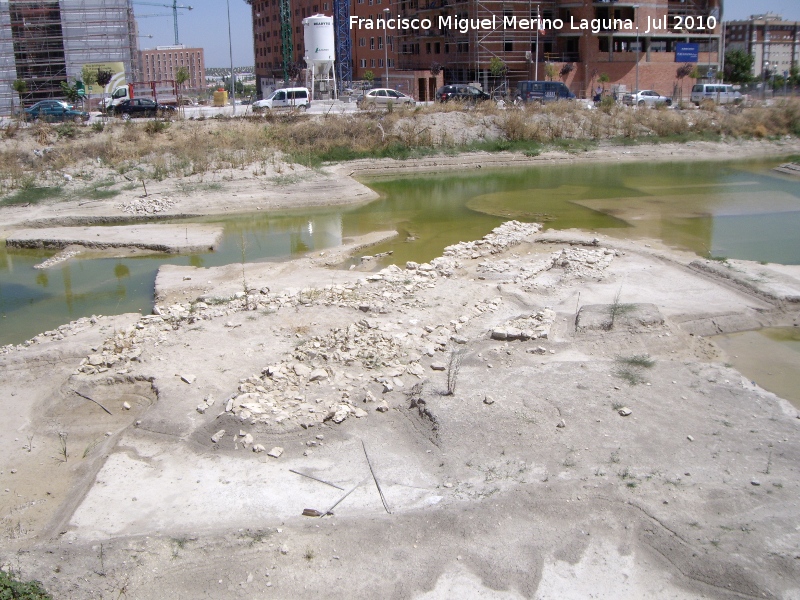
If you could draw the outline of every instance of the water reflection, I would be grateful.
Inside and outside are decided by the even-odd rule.
[[[398,238],[370,249],[370,254],[392,250],[391,262],[424,261],[439,255],[444,247],[462,240],[478,239],[508,218],[544,221],[547,228],[577,228],[625,237],[652,237],[699,254],[772,261],[793,264],[800,262],[800,185],[768,170],[785,159],[736,163],[675,163],[652,165],[579,164],[499,170],[484,169],[449,175],[424,175],[371,181],[369,185],[382,195],[377,201],[362,206],[322,208],[198,219],[193,221],[221,223],[225,231],[217,252],[187,255],[139,255],[121,259],[72,260],[44,272],[32,268],[52,253],[0,249],[0,312],[10,318],[0,319],[0,343],[18,342],[80,316],[151,310],[155,277],[160,264],[202,267],[276,259],[339,245],[347,238],[381,230],[398,230]]]

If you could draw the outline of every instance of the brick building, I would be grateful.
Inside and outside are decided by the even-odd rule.
[[[139,53],[141,78],[145,81],[170,81],[175,80],[177,71],[182,67],[187,67],[189,78],[184,87],[189,90],[200,91],[206,88],[206,80],[204,60],[204,52],[202,48],[187,48],[181,44],[172,46],[159,46],[154,49],[143,50]]]
[[[725,50],[741,49],[754,57],[753,75],[760,78],[772,72],[779,74],[790,71],[800,60],[800,21],[785,21],[778,15],[771,13],[751,16],[748,20],[726,22],[725,27]]]
[[[622,0],[436,0],[349,0],[351,16],[372,21],[372,29],[362,26],[351,29],[353,80],[362,79],[365,71],[371,70],[379,83],[384,73],[385,52],[389,61],[389,82],[394,88],[407,79],[411,94],[418,98],[430,97],[431,88],[441,83],[478,82],[488,91],[508,85],[511,90],[520,80],[545,79],[548,72],[557,80],[563,81],[580,97],[590,96],[600,74],[608,74],[611,86],[617,84],[632,88],[653,89],[670,96],[678,91],[677,44],[695,44],[699,71],[713,75],[719,68],[722,0],[650,0],[646,3]],[[280,0],[249,0],[253,10],[254,46],[257,76],[282,78]],[[290,1],[295,63],[302,63],[302,19],[318,12],[330,15],[335,8],[333,1],[295,0]],[[408,19],[410,27],[383,27],[385,17]],[[493,76],[491,66],[505,66],[505,76]],[[443,68],[439,77],[431,80],[430,69],[439,65]],[[488,28],[475,21],[493,18],[497,21]]]

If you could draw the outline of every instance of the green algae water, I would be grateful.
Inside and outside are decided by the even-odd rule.
[[[54,253],[0,248],[0,344],[17,343],[82,316],[151,311],[156,272],[162,263],[208,267],[247,261],[278,260],[339,245],[346,238],[394,228],[401,235],[368,251],[372,253],[392,251],[390,262],[425,261],[441,254],[443,247],[464,240],[478,239],[507,219],[543,222],[546,228],[594,231],[622,238],[656,238],[671,246],[704,255],[800,265],[800,181],[771,171],[772,167],[798,157],[761,161],[636,164],[573,164],[496,170],[480,169],[444,174],[370,179],[364,182],[380,194],[380,199],[362,206],[311,209],[202,219],[225,226],[221,246],[213,253],[177,256],[165,255],[70,260],[44,271],[32,268]]]
[[[718,336],[714,336],[714,340],[726,353],[732,365],[745,376],[773,393],[792,402],[794,406],[800,408],[800,328],[792,327],[777,327]]]

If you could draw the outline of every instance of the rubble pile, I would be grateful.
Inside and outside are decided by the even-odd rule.
[[[54,330],[50,330],[38,335],[31,339],[17,345],[11,344],[0,346],[0,355],[7,354],[13,351],[18,351],[32,346],[50,341],[59,341],[64,339],[68,336],[75,335],[92,327],[102,323],[105,317],[94,315],[90,317],[83,317],[69,323],[60,326]]]
[[[104,373],[113,368],[117,374],[124,374],[130,371],[132,362],[139,362],[142,354],[142,342],[160,337],[161,342],[167,339],[165,331],[172,330],[172,326],[165,322],[161,316],[155,315],[148,315],[142,317],[136,324],[116,333],[105,341],[102,347],[95,348],[93,353],[82,360],[75,374],[81,373],[87,375],[92,375]]]
[[[177,200],[171,197],[158,197],[154,195],[148,195],[117,205],[117,208],[126,213],[136,215],[156,214],[167,210],[176,204]]]
[[[508,321],[500,327],[494,328],[491,333],[491,338],[498,340],[519,340],[524,341],[540,339],[548,339],[551,327],[555,320],[555,312],[548,308],[528,316],[516,318]]]
[[[510,248],[520,244],[527,238],[541,231],[541,225],[537,223],[525,223],[512,220],[504,223],[497,227],[490,233],[479,240],[459,243],[445,248],[443,252],[443,259],[450,258],[475,259],[501,253]]]

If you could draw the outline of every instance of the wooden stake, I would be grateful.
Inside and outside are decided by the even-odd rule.
[[[381,488],[377,479],[366,449],[365,445],[362,439],[362,445],[369,468],[378,491],[384,507],[387,513],[392,514],[389,508]]]
[[[81,393],[76,390],[72,389],[71,391],[83,398],[88,400],[96,404],[101,408],[108,414],[113,416],[113,415],[110,410],[109,410],[100,403],[92,398],[86,395]]]
[[[344,490],[344,488],[330,482],[323,480],[311,475],[304,473],[291,469],[288,470],[291,472],[300,475],[333,487],[340,490]]]

